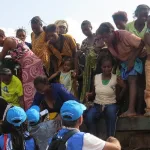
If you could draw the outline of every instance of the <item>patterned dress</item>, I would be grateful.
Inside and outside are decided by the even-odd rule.
[[[36,77],[42,75],[44,75],[43,66],[41,59],[38,58],[26,45],[26,44],[17,38],[12,37],[13,40],[15,40],[17,46],[16,49],[11,50],[8,52],[11,57],[20,64],[22,72],[22,80],[24,92],[24,97],[25,109],[28,109],[31,105],[32,104],[35,92],[35,90],[33,82]]]

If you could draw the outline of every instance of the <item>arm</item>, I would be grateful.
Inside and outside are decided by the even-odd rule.
[[[121,150],[121,146],[119,142],[116,138],[112,137],[109,137],[107,140],[107,141],[103,149],[104,150],[111,150],[109,149],[114,150]]]
[[[150,33],[146,33],[144,39],[145,45],[146,43],[149,47],[150,45]]]
[[[15,41],[9,38],[6,38],[5,42],[4,43],[2,51],[0,53],[0,61],[1,59],[2,61],[3,57],[4,59],[7,54],[9,50],[14,49],[16,48],[16,44]]]
[[[51,75],[48,79],[50,81],[54,79],[55,78],[60,75],[60,71],[57,71],[57,72]]]
[[[17,99],[19,99],[19,103],[22,108],[24,109],[24,101],[23,96],[21,96]]]

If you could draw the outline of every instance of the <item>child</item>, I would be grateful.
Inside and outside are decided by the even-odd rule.
[[[52,75],[49,79],[50,81],[56,77],[59,76],[59,83],[63,84],[67,90],[76,96],[77,96],[77,90],[76,77],[75,79],[76,75],[76,74],[73,70],[73,62],[71,58],[65,58],[63,62],[63,65],[61,71],[59,71]]]
[[[30,133],[35,140],[39,150],[45,150],[47,146],[48,140],[51,136],[52,137],[60,126],[60,121],[57,121],[57,122],[53,120],[43,122],[39,122],[41,121],[40,117],[42,116],[40,112],[40,108],[37,106],[36,105],[32,106],[26,113],[27,115],[28,125],[28,129]],[[44,112],[43,115],[45,115]]]
[[[145,96],[146,105],[146,109],[145,109],[146,111],[145,116],[150,116],[150,16],[148,16],[147,25],[147,29],[144,39],[145,44],[147,52],[147,59],[145,65],[146,83]]]
[[[105,116],[107,129],[107,133],[108,137],[110,136],[114,136],[115,132],[117,118],[118,106],[116,103],[117,95],[116,97],[117,90],[116,92],[117,80],[117,76],[113,74],[112,73],[113,64],[112,59],[110,56],[105,56],[101,61],[101,67],[102,73],[95,76],[94,83],[94,87],[93,92],[89,93],[87,93],[86,98],[88,100],[93,97],[95,97],[94,104],[88,111],[87,114],[86,119],[88,127],[88,128],[91,133],[96,135],[96,124],[98,119],[103,115]],[[125,87],[125,85],[121,79],[119,77],[118,79],[118,83],[124,87]]]
[[[31,49],[32,49],[32,47],[31,43],[25,42],[26,38],[26,33],[25,29],[21,28],[20,28],[16,30],[16,37],[23,41],[23,43],[24,41],[26,45]]]
[[[36,150],[36,146],[33,138],[30,137],[28,132],[25,129],[25,122],[27,117],[26,114],[22,108],[15,106],[13,108],[13,105],[10,109],[10,106],[8,109],[6,108],[3,118],[4,118],[1,126],[3,135],[0,136],[0,149],[3,150],[23,150]]]

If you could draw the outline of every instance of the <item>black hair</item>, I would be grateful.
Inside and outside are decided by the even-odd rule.
[[[34,82],[34,86],[38,85],[39,83],[44,84],[48,84],[49,82],[48,83],[48,78],[45,76],[39,76],[35,78]]]
[[[43,22],[39,16],[36,16],[31,19],[31,24],[39,24],[37,23],[41,24],[41,27]]]
[[[87,20],[84,20],[81,24],[81,28],[86,25],[88,25],[92,27],[91,22]]]
[[[18,33],[21,32],[25,32],[26,35],[26,30],[23,28],[18,28],[16,31],[16,37]]]
[[[78,119],[74,121],[70,121],[64,120],[62,118],[62,125],[66,127],[74,128],[77,124]],[[68,118],[70,116],[65,116]]]
[[[142,4],[140,5],[138,5],[134,13],[135,17],[137,17],[140,12],[141,14],[141,11],[147,9],[148,13],[150,11],[150,7],[148,5]]]
[[[46,34],[48,32],[57,32],[57,26],[55,24],[52,24],[48,25],[45,29]]]
[[[115,61],[111,55],[107,55],[103,57],[100,61],[100,65],[102,66],[104,62],[109,61],[113,64],[111,65],[114,66],[115,62]]]
[[[4,68],[0,69],[0,75],[12,75],[12,71],[8,68]]]
[[[2,130],[3,135],[4,134],[10,134],[11,136],[12,145],[13,149],[18,150],[25,150],[25,140],[29,139],[30,138],[29,136],[27,137],[24,136],[24,132],[26,131],[26,127],[25,123],[22,123],[20,127],[16,127],[11,124],[5,120],[2,122],[1,128]]]
[[[74,62],[73,61],[74,59],[70,57],[68,57],[67,56],[63,58],[62,64],[63,64],[67,61],[69,61],[71,64],[71,69],[74,69]]]
[[[119,11],[117,12],[112,15],[113,20],[115,21],[113,22],[120,20],[118,21],[123,21],[127,22],[127,20],[128,22],[127,13],[123,11]]]
[[[97,34],[112,33],[110,32],[114,31],[114,28],[112,24],[108,22],[105,22],[101,24],[97,30],[96,33]]]
[[[5,38],[5,33],[1,28],[0,30],[0,36],[4,36]]]

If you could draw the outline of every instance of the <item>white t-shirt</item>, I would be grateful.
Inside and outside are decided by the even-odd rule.
[[[91,134],[87,133],[85,133],[84,136],[83,145],[82,150],[103,150],[106,142],[102,140]]]

